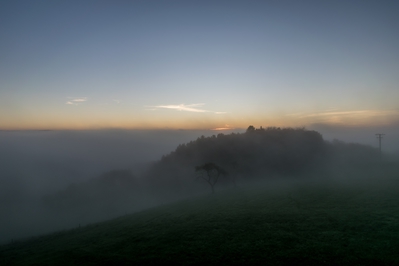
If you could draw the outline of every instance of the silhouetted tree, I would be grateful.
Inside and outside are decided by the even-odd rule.
[[[226,176],[227,172],[222,168],[213,163],[207,163],[202,165],[198,166],[195,167],[195,172],[199,174],[197,178],[201,178],[207,182],[211,187],[212,191],[213,194],[214,192],[214,187],[218,180],[221,174],[222,175]]]
[[[255,127],[251,125],[247,128],[246,132],[254,132],[255,131]]]

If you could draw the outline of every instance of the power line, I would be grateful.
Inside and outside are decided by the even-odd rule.
[[[381,142],[382,139],[385,134],[378,133],[376,134],[375,134],[379,140],[379,146],[380,156],[380,160],[382,159],[382,155]]]

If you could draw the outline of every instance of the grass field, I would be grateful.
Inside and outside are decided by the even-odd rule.
[[[82,264],[86,265],[117,264],[163,264],[167,263],[180,264],[219,264],[270,263],[274,265],[301,264],[338,265],[399,265],[399,180],[395,175],[376,179],[357,180],[349,183],[335,182],[288,181],[284,182],[271,181],[260,184],[219,191],[213,195],[206,195],[128,215],[109,221],[0,246],[0,265],[63,265]]]

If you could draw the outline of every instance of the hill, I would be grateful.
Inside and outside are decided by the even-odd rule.
[[[123,216],[113,220],[14,243],[0,247],[0,265],[69,265],[76,264],[91,265],[158,264],[162,263],[210,265],[256,263],[279,265],[307,265],[315,263],[319,265],[397,265],[399,261],[397,250],[399,243],[399,188],[398,171],[384,171],[380,168],[361,176],[345,176],[345,183],[332,181],[326,182],[292,179],[288,181],[272,180],[222,191],[213,195],[206,195],[128,215]]]
[[[367,169],[372,172],[375,166],[380,164],[378,151],[374,148],[358,144],[346,143],[338,141],[328,142],[323,140],[322,136],[318,132],[299,128],[255,128],[250,126],[245,133],[202,137],[188,143],[179,145],[176,149],[148,167],[141,175],[133,175],[131,171],[123,170],[110,171],[85,183],[73,184],[62,190],[44,197],[42,203],[44,209],[42,212],[44,223],[59,225],[56,229],[67,228],[116,217],[120,215],[171,202],[211,192],[211,187],[203,180],[196,178],[195,173],[196,166],[206,163],[212,163],[225,170],[225,174],[220,177],[215,186],[216,193],[224,189],[262,180],[285,179],[289,178],[304,179],[315,177],[323,180],[343,176],[342,171],[351,171],[358,173],[359,169]]]
[[[228,135],[220,134],[207,137],[201,136],[197,140],[184,144],[179,145],[176,150],[167,155],[163,156],[161,160],[153,164],[148,170],[144,177],[150,188],[156,188],[158,196],[162,194],[170,195],[190,194],[198,188],[191,185],[194,175],[194,167],[208,163],[214,163],[226,170],[228,174],[217,183],[219,187],[229,186],[237,180],[244,183],[260,179],[269,179],[291,177],[303,178],[314,174],[321,178],[330,177],[335,168],[362,167],[379,162],[379,154],[377,149],[364,145],[344,142],[336,140],[332,142],[325,141],[320,133],[302,128],[280,128],[272,127],[257,129],[250,125],[245,133],[238,134],[232,133]]]

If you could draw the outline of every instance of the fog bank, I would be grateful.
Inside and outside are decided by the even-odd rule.
[[[345,128],[330,128],[319,125],[321,134],[301,129],[283,129],[277,128],[227,131],[173,130],[103,130],[81,131],[0,131],[0,244],[11,240],[69,228],[114,217],[199,193],[209,193],[210,187],[202,180],[195,180],[194,173],[195,166],[209,162],[216,163],[232,174],[219,181],[216,188],[248,182],[257,178],[265,179],[287,177],[294,175],[308,178],[311,168],[315,175],[324,179],[332,176],[349,177],[360,176],[364,178],[365,174],[375,172],[380,164],[378,149],[361,145],[349,145],[339,142],[324,142],[323,138],[365,143],[369,139],[378,143],[374,135],[375,128],[363,131],[349,130]],[[395,132],[386,130],[383,149],[388,146],[395,150]],[[396,165],[386,165],[388,172],[397,173]],[[359,161],[363,172],[359,175]],[[335,163],[328,168],[330,162]]]
[[[73,183],[80,183],[99,176],[105,172],[116,169],[128,169],[137,175],[144,169],[149,162],[159,160],[161,156],[170,152],[180,144],[188,142],[202,135],[209,136],[215,133],[214,131],[186,130],[90,130],[86,131],[0,131],[0,243],[11,239],[52,230],[59,230],[61,225],[51,226],[51,218],[41,209],[40,201],[43,196],[64,189]],[[32,231],[35,226],[37,230]]]

